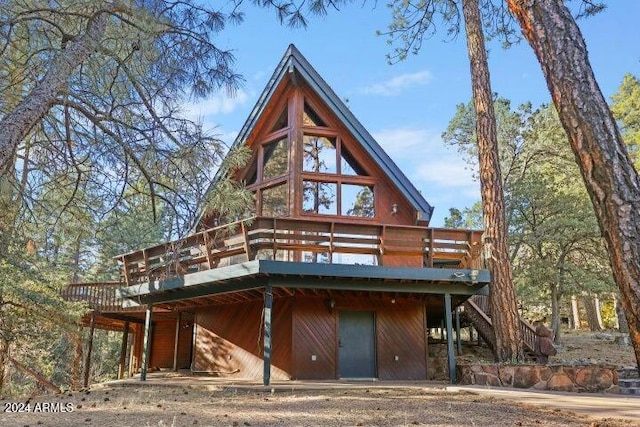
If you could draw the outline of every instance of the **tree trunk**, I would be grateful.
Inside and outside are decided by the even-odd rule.
[[[6,370],[9,360],[9,342],[5,338],[0,335],[0,396],[3,396],[3,392],[5,379]]]
[[[617,320],[618,325],[617,328],[620,333],[629,333],[629,326],[626,320],[624,312],[622,309],[618,296],[616,296],[614,301]]]
[[[556,282],[550,286],[551,296],[551,328],[554,334],[555,340],[557,342],[559,342],[561,338],[561,325],[560,312],[561,294],[558,290],[559,286]]]
[[[591,296],[584,296],[583,301],[586,312],[590,330],[593,332],[602,331],[602,326],[600,320],[599,322],[600,317],[598,314],[599,309],[598,309],[595,298]]]
[[[490,288],[491,317],[493,322],[495,335],[495,354],[497,361],[524,360],[524,354],[511,267],[506,238],[507,234],[505,218],[505,209],[498,153],[498,145],[492,92],[478,0],[462,0],[471,72],[474,104],[476,115],[476,131],[478,143],[479,167],[485,229],[484,236],[485,258],[489,263],[492,280]]]
[[[71,387],[72,390],[79,390],[81,387],[81,368],[82,364],[83,352],[82,327],[79,327],[77,332],[72,333],[73,340],[75,348],[74,356],[72,364]]]
[[[519,22],[524,35],[534,50],[542,67],[553,100],[579,166],[594,208],[608,251],[614,279],[620,291],[622,304],[629,327],[637,363],[640,369],[640,181],[607,103],[598,86],[591,67],[583,37],[570,12],[563,2],[554,0],[507,0],[509,7]]]
[[[14,161],[18,146],[23,141],[30,131],[51,107],[59,94],[65,87],[69,78],[79,65],[86,61],[94,51],[95,45],[101,40],[105,30],[109,11],[105,10],[96,14],[88,23],[84,34],[70,42],[55,56],[50,67],[43,77],[17,106],[0,120],[0,170],[0,178],[12,176],[14,168]],[[109,9],[115,9],[114,5]]]
[[[580,329],[580,317],[578,303],[577,299],[575,295],[571,295],[571,307],[572,323],[572,327],[575,331],[576,330]]]

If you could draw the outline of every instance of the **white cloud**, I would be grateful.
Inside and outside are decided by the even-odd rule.
[[[434,133],[424,129],[399,128],[387,129],[372,133],[375,139],[392,158],[413,157],[416,152],[424,152],[430,148],[428,146],[430,141],[437,137]]]
[[[396,95],[408,88],[413,86],[426,85],[431,81],[432,76],[428,69],[413,73],[406,73],[392,78],[386,81],[368,86],[361,89],[361,93],[366,94],[389,96]]]
[[[479,196],[479,184],[473,180],[473,171],[467,163],[456,153],[455,149],[446,146],[440,136],[440,132],[433,130],[414,128],[397,128],[377,131],[373,135],[383,148],[417,188],[422,190],[428,201],[434,197],[443,197],[445,192],[451,195],[453,191],[459,197],[470,197],[475,198]]]
[[[231,95],[221,92],[216,93],[208,98],[197,103],[185,104],[184,109],[187,116],[193,119],[199,119],[224,114],[229,114],[233,112],[237,109],[244,106],[249,99],[249,94],[242,90],[238,90],[235,94]]]

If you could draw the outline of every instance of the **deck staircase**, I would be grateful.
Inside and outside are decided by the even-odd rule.
[[[474,295],[463,304],[463,314],[473,325],[482,339],[487,343],[493,351],[495,348],[495,336],[492,321],[490,315],[490,310],[489,297],[482,295]],[[524,344],[525,357],[529,360],[535,360],[535,329],[527,322],[520,317],[519,322]]]
[[[626,368],[618,370],[618,378],[619,376],[618,384],[620,388],[620,393],[623,395],[627,395],[636,396],[640,397],[640,377],[638,369],[631,367],[633,368]]]

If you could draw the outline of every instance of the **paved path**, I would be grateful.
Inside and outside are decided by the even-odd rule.
[[[446,391],[457,392],[464,391],[493,396],[499,398],[549,408],[557,408],[581,414],[599,418],[620,418],[635,421],[640,425],[640,397],[636,397],[591,393],[571,393],[521,390],[500,388],[489,388],[478,386],[445,386]]]

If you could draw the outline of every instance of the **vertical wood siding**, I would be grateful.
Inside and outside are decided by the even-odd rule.
[[[425,316],[423,302],[398,298],[395,304],[391,302],[392,297],[386,296],[381,298],[364,296],[360,298],[334,298],[335,304],[334,310],[329,309],[329,298],[312,298],[296,297],[294,309],[294,370],[294,379],[335,379],[338,371],[337,362],[338,358],[337,337],[337,313],[341,310],[361,310],[374,311],[376,316],[376,353],[378,378],[382,380],[417,380],[426,379],[426,351]],[[312,361],[312,355],[316,355],[316,360]]]
[[[259,379],[263,374],[262,311],[263,305],[260,301],[237,304],[219,305],[202,308],[196,312],[196,338],[193,370],[214,373],[227,376],[232,375],[242,378]],[[288,300],[275,298],[273,307],[272,331],[272,379],[289,379],[291,367],[291,305]]]
[[[380,380],[426,380],[426,364],[425,321],[421,303],[396,302],[378,310],[377,315],[378,361],[378,374]]]
[[[294,312],[294,379],[336,379],[336,319],[335,310],[331,313],[326,299],[312,298],[296,298]],[[312,360],[312,355],[316,355],[316,361]]]
[[[152,337],[152,344],[151,348],[149,368],[173,368],[173,360],[175,336],[175,320],[173,319],[162,320],[157,320],[153,322]]]

